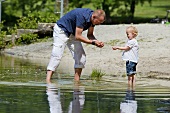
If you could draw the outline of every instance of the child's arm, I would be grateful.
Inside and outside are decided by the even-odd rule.
[[[111,48],[114,50],[126,50],[126,51],[130,49],[130,47],[129,46],[123,47],[115,46]]]

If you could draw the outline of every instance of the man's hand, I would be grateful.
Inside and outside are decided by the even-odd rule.
[[[97,47],[102,48],[104,45],[104,43],[100,41],[96,40],[95,39],[95,44]]]

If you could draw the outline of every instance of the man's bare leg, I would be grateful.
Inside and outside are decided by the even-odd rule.
[[[51,78],[53,74],[53,71],[49,70],[47,70],[46,82],[49,83],[51,83]]]
[[[75,74],[74,79],[75,81],[79,81],[80,79],[81,74],[82,70],[82,68],[75,68]]]

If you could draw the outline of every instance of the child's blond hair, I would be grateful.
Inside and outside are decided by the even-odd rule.
[[[128,30],[132,31],[133,35],[134,33],[136,37],[138,35],[138,31],[136,27],[132,26],[128,26],[130,27],[127,27],[127,31]]]

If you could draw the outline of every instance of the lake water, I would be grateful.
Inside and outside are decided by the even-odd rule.
[[[36,62],[29,60],[25,58],[16,58],[8,56],[1,55],[0,58],[0,113],[170,113],[170,87],[160,86],[162,85],[148,84],[145,82],[149,79],[140,77],[137,82],[140,82],[133,88],[127,88],[127,78],[121,77],[106,77],[107,79],[103,79],[99,81],[94,81],[90,80],[87,76],[82,76],[80,83],[75,83],[73,80],[73,75],[69,75],[66,73],[55,74],[53,78],[53,84],[45,84],[46,70],[45,72],[46,66]]]

